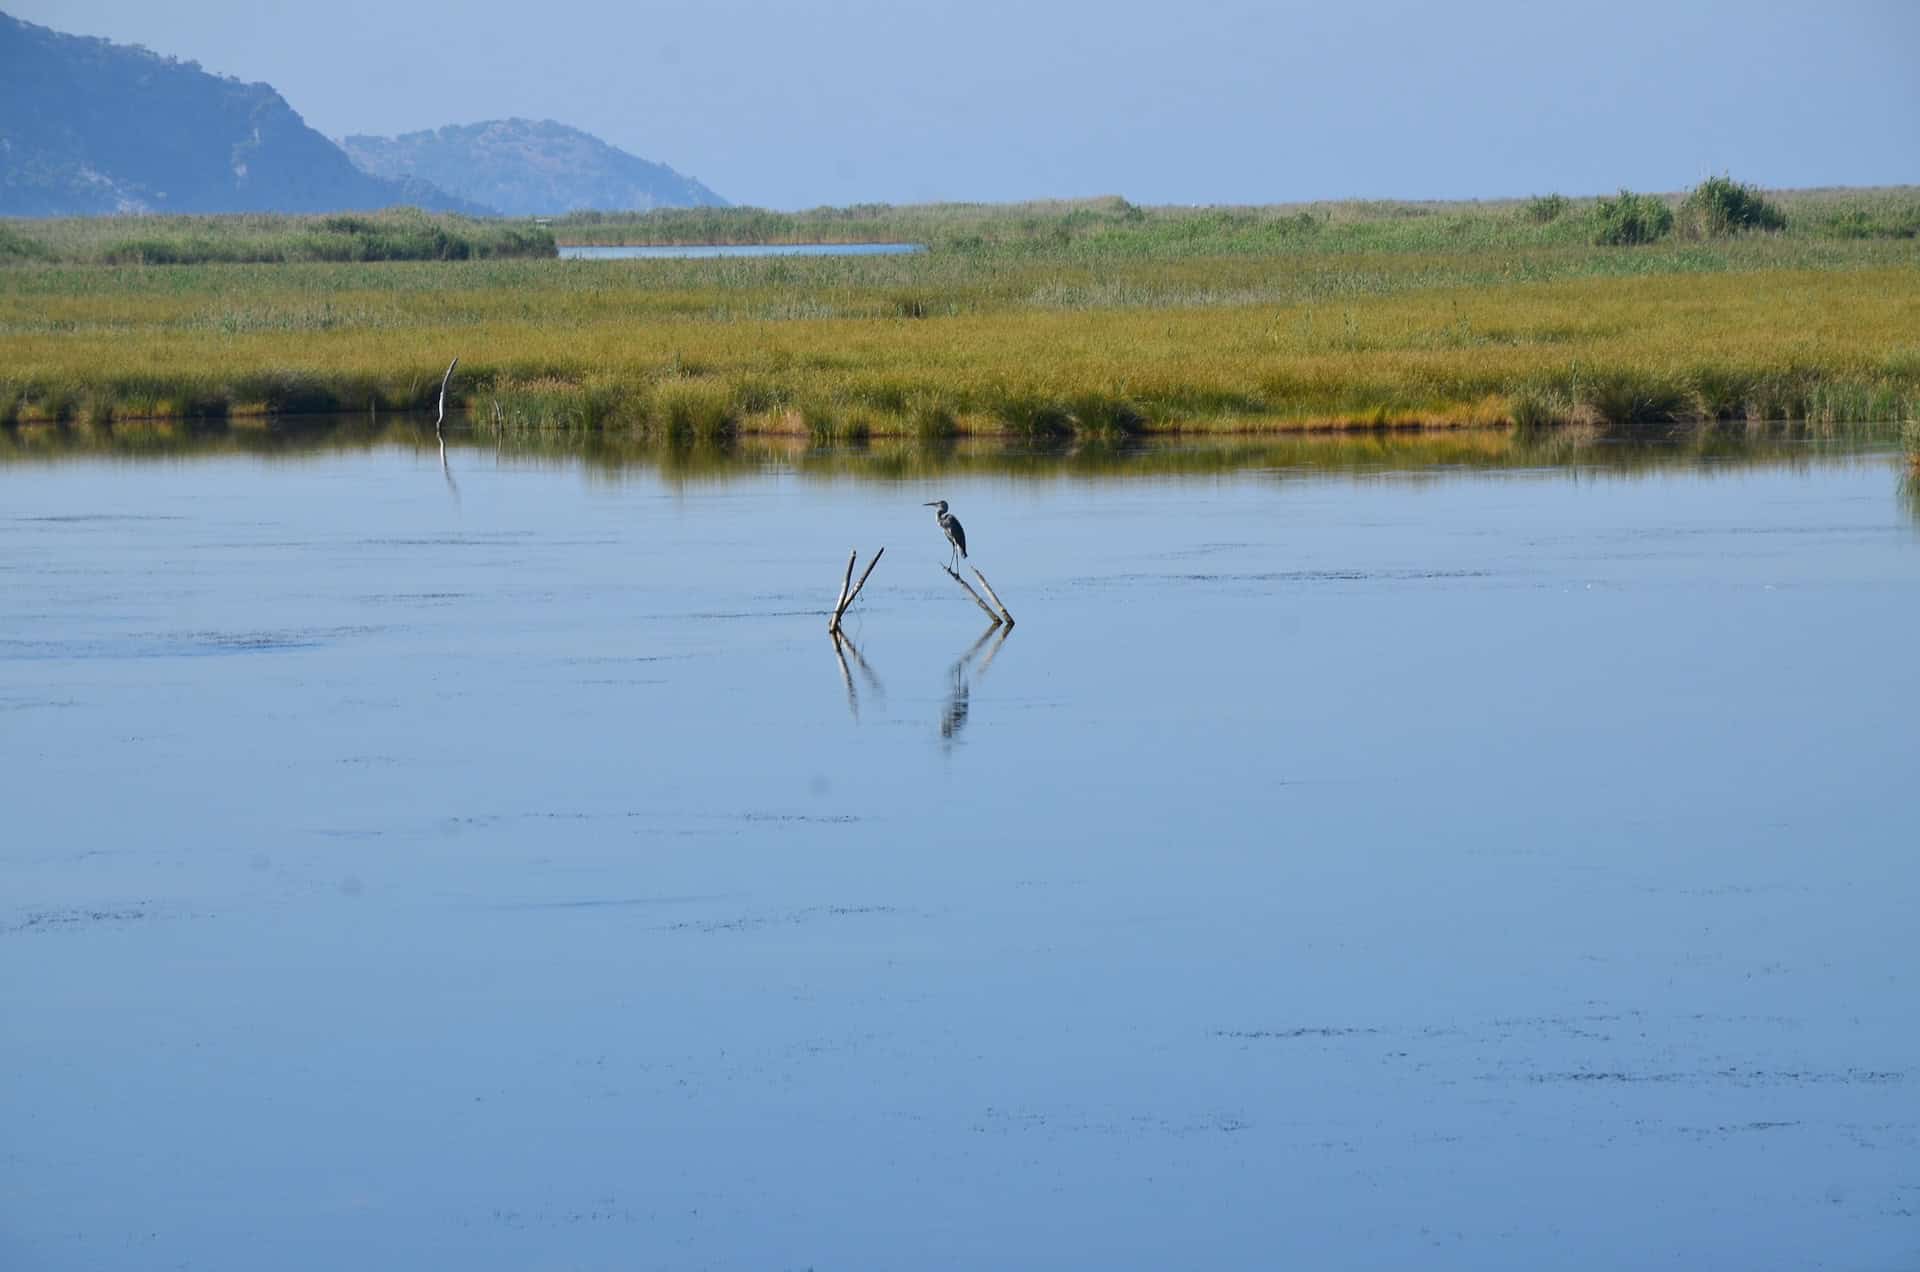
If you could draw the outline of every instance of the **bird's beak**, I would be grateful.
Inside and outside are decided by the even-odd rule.
[[[938,501],[928,501],[924,503],[923,502],[923,506],[937,506]]]

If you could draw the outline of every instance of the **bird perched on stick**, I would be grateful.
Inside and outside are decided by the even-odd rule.
[[[967,544],[964,530],[958,519],[949,514],[947,501],[941,500],[928,502],[922,506],[935,507],[937,522],[952,547],[953,551],[950,568],[956,569],[960,559],[967,556]]]

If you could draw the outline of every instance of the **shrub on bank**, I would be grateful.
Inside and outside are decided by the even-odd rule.
[[[1669,234],[1674,226],[1674,212],[1664,201],[1653,195],[1641,195],[1622,188],[1616,198],[1601,198],[1594,210],[1593,242],[1599,245],[1635,245],[1655,242]]]
[[[1704,181],[1687,195],[1681,206],[1681,220],[1688,237],[1720,237],[1755,230],[1779,231],[1786,227],[1786,217],[1780,209],[1764,197],[1758,189],[1732,180],[1725,176],[1714,176]]]

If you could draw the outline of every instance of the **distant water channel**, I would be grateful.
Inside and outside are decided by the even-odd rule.
[[[1502,438],[1006,452],[990,447],[821,451],[775,443],[711,452],[455,442],[443,467],[431,433],[350,425],[326,434],[128,432],[119,442],[11,434],[0,454],[0,1127],[0,1267],[30,1269],[443,1267],[1202,1268],[1909,1268],[1920,1251],[1920,860],[1913,829],[1920,690],[1920,502],[1891,448],[1823,443],[1516,450]],[[997,633],[938,567],[946,551],[924,500],[947,498],[1019,626]],[[824,629],[851,548],[887,549],[837,648]]]
[[[924,245],[909,243],[850,243],[846,244],[770,244],[736,245],[702,244],[596,246],[586,245],[562,245],[557,252],[561,259],[596,260],[619,259],[687,259],[729,257],[894,255],[919,253],[927,250]]]

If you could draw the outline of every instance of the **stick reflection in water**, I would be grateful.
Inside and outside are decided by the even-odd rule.
[[[943,750],[950,751],[969,720],[972,684],[985,676],[1005,643],[1009,630],[1005,624],[996,623],[989,626],[948,668],[949,686],[938,721],[938,734]],[[857,724],[861,718],[861,681],[865,682],[872,701],[884,704],[885,692],[883,685],[852,639],[843,631],[836,631],[831,637],[847,698],[849,714]]]
[[[997,621],[987,628],[976,641],[950,668],[951,685],[948,698],[942,713],[939,730],[943,749],[950,751],[968,720],[970,709],[970,677],[984,678],[1011,629]]]
[[[853,665],[858,667],[864,680],[868,683],[874,698],[884,703],[885,693],[882,685],[850,637],[840,630],[834,630],[831,635],[846,689],[850,713],[855,722],[859,721],[859,701],[857,687],[849,669],[848,656],[852,657]]]
[[[447,457],[445,440],[442,435],[439,439],[439,454],[441,468],[446,485],[456,505],[460,502],[460,490],[450,469]]]
[[[450,363],[443,377],[438,399],[438,411],[435,423],[435,430],[443,476],[455,502],[459,502],[459,491],[448,464],[443,426],[446,417],[447,391],[460,357],[456,355]]]

